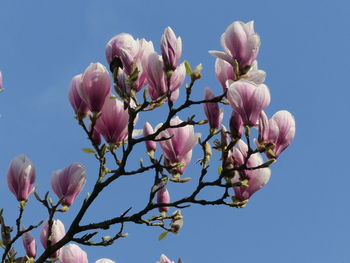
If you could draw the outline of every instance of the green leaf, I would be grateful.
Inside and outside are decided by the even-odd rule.
[[[95,150],[90,148],[82,148],[82,150],[86,153],[90,154],[94,154],[95,152]]]
[[[4,91],[4,89],[0,89],[0,93]]]
[[[191,76],[192,72],[191,66],[190,65],[188,61],[185,61],[184,63],[186,70],[187,75],[190,76]]]
[[[167,236],[168,232],[163,232],[159,235],[158,240],[161,241],[162,240]]]

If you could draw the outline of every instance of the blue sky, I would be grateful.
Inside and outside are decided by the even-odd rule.
[[[17,214],[17,202],[7,189],[6,174],[9,162],[16,155],[26,153],[36,166],[38,191],[42,195],[48,188],[52,172],[76,161],[83,163],[88,169],[88,183],[69,213],[60,217],[65,224],[69,223],[86,193],[91,189],[97,170],[97,164],[93,157],[82,152],[80,148],[89,146],[85,136],[74,120],[67,96],[70,81],[73,76],[83,71],[90,63],[99,61],[106,65],[104,48],[108,40],[118,33],[127,32],[136,37],[153,41],[155,48],[159,51],[159,41],[165,27],[170,25],[183,41],[183,60],[187,60],[193,65],[203,63],[203,77],[194,87],[194,96],[202,99],[205,87],[210,87],[217,94],[222,90],[214,75],[214,58],[208,54],[208,50],[220,50],[220,36],[232,21],[255,21],[255,30],[260,35],[262,44],[258,58],[260,68],[267,72],[266,83],[270,89],[272,100],[267,112],[270,117],[276,110],[286,109],[294,114],[297,124],[296,139],[272,168],[272,177],[268,185],[254,196],[245,209],[232,209],[224,207],[193,207],[183,211],[186,220],[179,236],[170,235],[160,243],[157,239],[160,229],[131,225],[126,226],[129,237],[108,248],[85,248],[91,262],[103,257],[111,258],[119,263],[156,262],[162,252],[174,260],[181,256],[185,263],[282,262],[286,263],[299,262],[350,262],[350,224],[348,155],[349,105],[349,86],[348,82],[350,34],[349,4],[345,1],[280,1],[276,0],[226,1],[116,1],[108,0],[46,1],[42,0],[27,2],[14,0],[0,3],[0,69],[3,73],[5,92],[0,95],[0,147],[1,151],[0,172],[3,182],[0,186],[1,203],[8,221],[13,221]],[[87,222],[118,215],[130,206],[141,208],[148,188],[151,183],[149,174],[128,180],[123,179],[109,188],[97,201],[87,215]],[[26,226],[46,217],[44,209],[31,197],[24,219]],[[194,187],[190,184],[182,189],[176,186],[169,188],[174,199]],[[148,120],[154,125],[159,121],[159,115],[147,115],[139,120],[138,127],[142,127],[143,121]],[[190,109],[203,119],[202,106]],[[194,178],[198,173],[198,167],[186,170]],[[137,156],[146,159],[143,148],[138,148]],[[212,173],[216,172],[217,156],[212,165]],[[230,111],[226,108],[226,122]],[[214,193],[206,193],[210,198]]]

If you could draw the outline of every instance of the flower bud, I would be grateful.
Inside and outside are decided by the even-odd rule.
[[[85,71],[82,76],[82,84],[81,89],[78,90],[80,95],[83,100],[87,105],[91,112],[95,112],[96,113],[100,112],[104,104],[106,98],[110,93],[110,81],[109,74],[105,67],[100,63],[91,63]]]
[[[114,261],[106,258],[103,258],[98,260],[94,263],[117,263]]]
[[[37,247],[36,242],[34,238],[31,234],[30,232],[27,232],[23,234],[22,237],[23,246],[26,252],[26,254],[28,257],[35,258],[36,256]]]
[[[45,221],[40,233],[40,239],[41,243],[46,250],[47,246],[47,243],[48,239],[50,239],[52,245],[56,244],[59,241],[65,236],[65,228],[63,223],[58,219],[57,220],[53,220],[52,223],[51,234],[49,238],[49,234],[49,228],[48,221]],[[61,250],[57,250],[50,256],[55,258],[59,256]]]
[[[260,38],[254,31],[254,23],[255,22],[251,21],[246,24],[240,21],[236,21],[230,25],[222,35],[221,38],[221,44],[225,52],[214,51],[210,51],[211,54],[226,61],[232,65],[234,65],[234,61],[237,61],[239,68],[241,74],[245,74],[250,68],[252,64],[256,59],[259,50],[260,44]]]
[[[16,157],[12,160],[8,170],[7,176],[7,180],[9,189],[16,197],[18,201],[26,201],[30,194],[34,192],[35,188],[33,185],[35,181],[36,176],[35,169],[32,162],[26,155],[21,155]]]
[[[212,129],[218,129],[220,125],[223,118],[223,110],[221,109],[219,109],[218,103],[211,102],[207,102],[204,104],[204,108],[205,114],[209,122],[209,127]],[[211,100],[216,97],[215,96],[209,88],[206,88],[205,91],[205,100]]]
[[[160,189],[157,193],[157,202],[158,204],[163,203],[169,203],[170,201],[170,195],[165,185],[159,185]],[[169,211],[169,207],[163,206],[158,208],[159,212],[167,212]]]
[[[236,139],[240,139],[242,135],[244,127],[243,126],[243,122],[241,116],[233,111],[232,110],[232,114],[230,120],[230,130],[232,138]]]
[[[233,110],[241,116],[244,126],[247,125],[252,127],[256,125],[262,111],[269,105],[270,101],[270,94],[269,90],[267,86],[263,84],[257,85],[251,82],[241,80],[236,82],[227,82],[228,88],[227,97]]]
[[[82,74],[80,74],[73,77],[69,91],[68,98],[69,96],[69,101],[75,113],[78,120],[81,120],[86,117],[89,111],[89,109],[85,102],[84,102],[79,94],[79,90],[81,89],[82,81]]]
[[[151,125],[147,122],[144,123],[143,131],[143,135],[146,136],[147,136],[154,133],[154,131]],[[154,141],[149,140],[144,142],[146,146],[147,152],[155,151],[156,149],[156,142]]]
[[[87,253],[78,246],[74,244],[70,244],[65,246],[61,249],[61,251],[59,259],[59,263],[88,263]]]
[[[269,121],[268,126],[268,142],[274,144],[273,152],[275,156],[267,156],[269,157],[273,157],[277,158],[290,144],[294,138],[296,129],[294,117],[286,110],[276,112]]]
[[[59,199],[63,198],[62,205],[70,206],[74,201],[78,194],[80,193],[86,182],[86,172],[84,166],[78,163],[73,163],[66,168],[54,172],[51,179],[51,184],[52,188],[58,197]]]
[[[176,38],[176,36],[173,30],[169,27],[168,27],[164,30],[164,34],[162,36],[161,41],[161,45],[162,57],[165,65],[165,69],[168,71],[169,70],[173,70],[172,71],[176,69],[180,58],[182,53],[182,42],[180,37]]]
[[[170,225],[172,230],[176,235],[183,226],[183,217],[180,210],[176,210],[172,215],[173,217],[172,221]]]

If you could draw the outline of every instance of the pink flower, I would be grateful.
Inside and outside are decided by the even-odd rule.
[[[154,133],[154,131],[151,125],[147,122],[145,122],[144,125],[143,131],[143,135],[146,136],[150,135]],[[149,140],[144,142],[146,146],[147,152],[155,151],[156,149],[156,142],[154,141]]]
[[[263,84],[257,85],[251,82],[241,80],[236,82],[227,81],[228,88],[227,97],[229,101],[231,106],[241,117],[244,125],[252,126],[256,125],[262,111],[269,105],[270,101],[270,95],[269,90],[267,86]]]
[[[168,93],[168,86],[170,91],[172,92],[171,100],[174,101],[178,98],[178,89],[184,81],[186,76],[186,72],[185,68],[184,63],[180,64],[173,72],[170,79],[170,84],[168,85],[167,76],[164,71],[164,66],[162,57],[156,53],[152,53],[148,58],[148,65],[146,69],[147,71],[147,77],[151,99],[154,100]]]
[[[23,234],[22,237],[23,246],[26,252],[26,254],[28,257],[35,258],[36,256],[37,247],[36,242],[34,238],[31,234],[30,232],[27,232]]]
[[[101,116],[97,120],[95,126],[96,131],[101,134],[108,143],[113,144],[119,144],[126,140],[128,136],[128,127],[129,115],[127,110],[128,109],[124,110],[124,104],[120,100],[113,98],[107,97],[104,105],[101,112]]]
[[[99,63],[94,63],[89,65],[89,66],[85,71],[82,76],[82,83],[81,87],[78,91],[81,98],[87,105],[91,111],[96,113],[100,112],[104,104],[106,98],[110,92],[110,82],[109,73],[103,65]]]
[[[51,245],[53,245],[60,241],[65,235],[65,229],[64,225],[61,221],[57,219],[58,220],[53,220],[52,224],[51,233]],[[47,241],[49,237],[48,235],[49,233],[48,228],[49,230],[48,220],[47,222],[46,220],[40,233],[40,240],[42,244],[45,249],[47,248]],[[52,254],[51,257],[58,257],[60,253],[60,250],[58,250]]]
[[[170,195],[165,185],[159,185],[160,189],[157,193],[157,203],[169,203],[170,201]],[[169,207],[163,206],[158,208],[159,212],[167,212],[169,211]]]
[[[132,60],[136,59],[139,54],[140,50],[140,46],[138,41],[134,39],[132,35],[125,33],[121,33],[112,38],[107,44],[106,47],[106,59],[110,65],[115,58],[119,58],[119,60],[122,56],[126,57],[133,58],[130,60]],[[123,63],[122,67],[130,67],[130,65],[127,65]],[[124,62],[126,62],[125,59]]]
[[[164,153],[166,160],[166,164],[183,163],[183,166],[171,171],[174,175],[178,173],[183,174],[191,159],[192,155],[192,148],[197,144],[200,133],[194,133],[193,125],[188,125],[183,127],[177,128],[169,128],[162,132],[158,135],[158,139],[163,138],[168,138],[170,139],[160,141],[159,143]],[[177,117],[171,119],[170,124],[172,126],[178,125],[183,122]],[[161,127],[160,123],[157,127]]]
[[[240,201],[248,200],[253,194],[264,186],[270,180],[271,170],[268,168],[259,168],[261,169],[249,170],[244,170],[243,172],[244,176],[248,179],[248,187],[241,186],[233,187],[235,194],[235,198]],[[230,158],[234,163],[234,167],[238,167],[244,163],[247,156],[248,146],[240,139],[231,153]],[[260,153],[256,153],[251,155],[247,163],[247,167],[250,168],[256,167],[264,163]],[[232,180],[232,184],[240,181],[240,174],[236,171]]]
[[[68,98],[69,96],[69,101],[76,115],[77,119],[81,120],[86,117],[89,111],[89,109],[86,103],[84,102],[79,94],[79,90],[81,89],[82,81],[82,74],[78,74],[80,75],[77,75],[72,79],[71,84],[69,91]]]
[[[16,157],[12,160],[8,170],[7,176],[7,180],[9,189],[16,197],[18,201],[26,201],[31,193],[33,193],[35,189],[34,184],[36,176],[35,169],[32,162],[26,155],[21,155]]]
[[[169,27],[168,27],[164,30],[164,34],[162,35],[161,42],[161,46],[162,56],[165,66],[166,70],[175,70],[177,67],[180,58],[182,53],[182,42],[180,37],[176,38],[176,36],[173,30]]]
[[[232,138],[237,139],[241,138],[244,129],[243,122],[241,116],[237,113],[233,112],[235,111],[233,109],[232,114],[230,120],[230,130]]]
[[[219,109],[218,103],[212,103],[208,102],[204,104],[203,103],[204,107],[205,114],[209,122],[209,127],[212,129],[218,129],[220,125],[223,118],[223,114],[224,114],[222,109]],[[212,91],[208,88],[206,88],[205,91],[205,100],[211,100],[216,97],[215,96]]]
[[[59,259],[59,263],[88,263],[87,253],[78,246],[74,244],[70,244],[65,246],[61,249],[61,251]]]
[[[257,57],[260,45],[260,38],[254,31],[254,22],[252,21],[245,23],[237,21],[230,25],[222,35],[221,38],[221,44],[225,52],[214,51],[210,51],[210,53],[219,58],[225,60],[232,65],[234,64],[234,60],[237,60],[240,70],[244,73],[246,72]]]
[[[263,113],[259,123],[259,143],[264,141],[268,143],[273,143],[273,148],[274,156],[270,156],[267,152],[268,157],[273,157],[277,158],[290,144],[293,140],[295,135],[296,126],[294,117],[286,110],[282,110],[274,114],[271,119],[267,123],[267,118]]]
[[[62,205],[70,206],[74,201],[78,194],[80,193],[86,182],[86,172],[84,166],[78,163],[73,163],[66,168],[54,172],[51,179],[51,184],[52,188],[58,197],[59,199],[63,198]]]

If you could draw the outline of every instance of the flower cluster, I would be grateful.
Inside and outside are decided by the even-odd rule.
[[[93,148],[83,148],[85,152],[92,154],[99,163],[98,175],[91,193],[87,195],[78,214],[66,231],[63,222],[56,218],[58,212],[67,212],[83,189],[86,183],[86,168],[81,164],[75,162],[64,168],[53,172],[50,185],[58,200],[54,202],[47,192],[42,200],[35,188],[36,171],[32,161],[25,155],[16,156],[10,164],[7,175],[8,187],[19,203],[20,214],[16,221],[17,235],[11,240],[11,228],[5,224],[1,212],[0,216],[4,253],[3,260],[8,258],[8,262],[33,262],[37,255],[37,243],[30,231],[39,227],[41,223],[25,228],[20,224],[23,212],[31,194],[48,210],[48,219],[41,225],[40,240],[44,251],[38,262],[44,262],[49,258],[60,263],[88,263],[88,254],[77,245],[70,242],[86,245],[106,246],[127,235],[123,231],[125,221],[159,227],[166,231],[159,236],[161,240],[169,233],[177,234],[183,226],[184,220],[180,209],[188,207],[190,203],[205,205],[224,205],[232,207],[244,207],[252,195],[267,184],[271,175],[270,165],[274,163],[291,143],[295,135],[295,121],[293,115],[285,110],[278,111],[269,119],[265,111],[271,101],[269,88],[264,84],[266,73],[258,68],[257,58],[260,45],[260,36],[254,32],[253,21],[247,23],[233,22],[221,36],[221,44],[224,51],[209,51],[216,57],[215,72],[223,93],[217,96],[208,87],[204,91],[204,100],[196,101],[191,99],[192,88],[197,80],[201,78],[201,64],[193,70],[188,62],[180,63],[182,52],[182,41],[169,26],[165,29],[160,41],[160,55],[156,52],[152,42],[144,39],[135,39],[132,35],[125,33],[118,34],[107,43],[105,52],[109,70],[99,62],[90,64],[84,72],[73,77],[69,88],[68,97],[76,118],[86,134]],[[95,223],[84,225],[82,220],[89,207],[103,190],[120,177],[154,171],[154,179],[145,208],[129,217],[127,209],[121,216]],[[197,162],[201,170],[198,183],[192,194],[176,201],[171,200],[170,192],[173,183],[187,183],[192,177],[185,177],[192,159],[193,150],[196,145],[201,147],[203,156]],[[168,111],[163,121],[153,126],[145,120],[142,130],[135,129],[140,116],[164,105]],[[142,158],[138,169],[134,164],[126,165],[136,145],[145,143],[149,164],[145,165]],[[181,111],[202,103],[206,119],[197,121],[196,116],[180,119]],[[213,149],[220,151],[221,160],[217,165],[219,173],[214,175],[214,180],[206,178]],[[216,200],[199,199],[198,194],[208,186],[226,190]],[[91,239],[102,230],[108,230],[114,224],[121,224],[120,230],[114,237],[106,236],[98,243]],[[17,260],[12,245],[21,235],[26,256]],[[185,84],[186,98],[180,106],[175,107],[174,103],[179,97],[180,89],[188,74],[191,82]],[[208,124],[208,134],[204,136],[194,131],[196,126]],[[175,263],[162,254],[158,263]],[[115,263],[111,259],[101,258],[95,263]],[[230,118],[224,119],[224,106],[230,110]],[[253,144],[251,129],[256,129],[258,135]],[[146,219],[148,213],[158,209],[159,213]],[[2,90],[2,75],[0,71],[0,90]],[[112,82],[117,96],[111,92]],[[228,121],[229,131],[223,124]],[[106,160],[110,154],[112,162]],[[175,207],[179,209],[169,213]],[[110,168],[111,163],[116,167]]]

